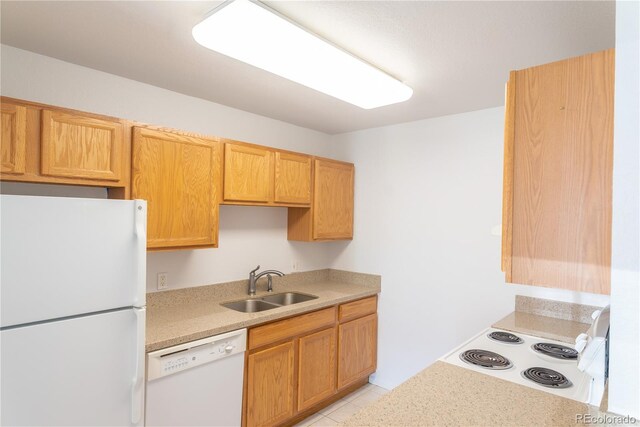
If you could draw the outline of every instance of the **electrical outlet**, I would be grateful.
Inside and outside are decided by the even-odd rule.
[[[296,272],[301,270],[302,268],[302,262],[298,260],[294,260],[293,262],[292,260],[292,272]]]
[[[159,290],[163,290],[168,288],[168,273],[164,272],[166,273],[158,273],[157,276],[157,289]]]

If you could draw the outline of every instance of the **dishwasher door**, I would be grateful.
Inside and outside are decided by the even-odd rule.
[[[240,426],[242,415],[242,397],[244,366],[244,353],[246,349],[246,329],[236,331],[149,353],[147,383],[146,426]]]

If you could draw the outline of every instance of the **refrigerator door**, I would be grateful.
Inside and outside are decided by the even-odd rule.
[[[1,425],[94,426],[134,426],[143,425],[144,383],[144,309],[123,309],[99,314],[8,329],[0,331],[2,380],[1,385]]]
[[[1,229],[0,257],[1,327],[84,314],[117,308],[145,305],[146,237],[146,201],[137,201],[22,196],[2,195],[0,201]]]

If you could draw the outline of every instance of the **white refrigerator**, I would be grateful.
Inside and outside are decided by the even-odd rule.
[[[135,426],[144,424],[146,225],[146,202],[117,200],[2,195],[0,202],[0,319],[0,372],[1,392],[0,425]]]

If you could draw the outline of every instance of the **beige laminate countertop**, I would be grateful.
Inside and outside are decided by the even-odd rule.
[[[589,424],[604,425],[600,423],[579,421],[577,416],[582,414],[591,417],[591,422],[600,417],[614,415],[600,411],[595,407],[534,389],[440,361],[437,361],[385,395],[376,402],[362,409],[344,422],[344,426],[569,426]],[[589,328],[586,324],[527,313],[515,312],[494,324],[494,327],[573,343],[575,336]]]
[[[248,298],[246,294],[246,285],[238,286],[236,281],[233,286],[215,285],[175,291],[172,295],[166,292],[148,295],[146,338],[146,352],[152,351],[230,331],[240,329],[357,299],[374,295],[380,292],[379,276],[369,276],[377,278],[373,283],[360,284],[344,281],[350,277],[346,274],[333,277],[318,275],[312,280],[295,280],[296,274],[285,283],[274,280],[274,294],[292,291],[319,296],[314,300],[255,313],[243,313],[223,307],[219,303]],[[258,292],[256,299],[269,294],[265,292]]]
[[[437,361],[369,406],[364,408],[345,421],[344,426],[564,426],[576,424],[576,414],[590,414],[590,407],[585,404],[560,397],[443,362]]]

